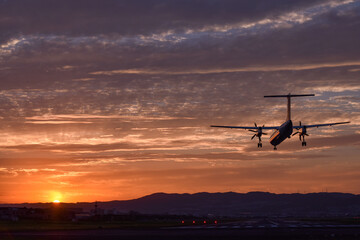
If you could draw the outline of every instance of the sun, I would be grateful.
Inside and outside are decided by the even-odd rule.
[[[50,191],[48,196],[50,201],[52,201],[54,203],[59,203],[63,201],[63,194],[61,192],[57,191]]]

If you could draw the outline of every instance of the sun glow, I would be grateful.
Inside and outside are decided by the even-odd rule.
[[[63,198],[61,193],[59,192],[54,192],[56,191],[52,192],[51,193],[51,198],[53,203],[60,203],[63,199],[61,198]]]

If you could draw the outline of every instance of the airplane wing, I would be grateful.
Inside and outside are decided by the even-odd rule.
[[[309,125],[305,125],[293,126],[294,129],[301,129],[302,127],[311,128],[315,127],[319,128],[317,127],[331,126],[335,125],[344,124],[351,123],[349,122],[336,122],[338,123],[333,123],[319,124]]]
[[[252,127],[236,126],[225,126],[213,125],[209,126],[212,127],[225,128],[229,128],[244,129],[251,129],[256,130],[260,127]],[[279,129],[279,127],[267,127],[266,128],[265,126],[260,128],[264,129]]]

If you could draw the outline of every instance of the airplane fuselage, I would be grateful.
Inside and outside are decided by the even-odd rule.
[[[293,131],[293,125],[291,120],[288,120],[285,122],[271,135],[270,139],[270,143],[275,147],[285,140],[286,138],[290,138],[291,135]]]

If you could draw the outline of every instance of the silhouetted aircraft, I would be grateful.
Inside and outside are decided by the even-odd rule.
[[[262,147],[261,136],[264,135],[268,135],[265,133],[263,133],[263,130],[273,129],[275,130],[270,137],[270,143],[274,146],[274,150],[277,150],[276,146],[278,145],[286,139],[299,133],[299,138],[302,142],[302,146],[306,146],[305,136],[308,136],[307,132],[307,128],[320,127],[351,123],[349,122],[342,122],[321,124],[307,125],[302,125],[300,121],[298,126],[293,126],[291,119],[291,98],[295,97],[316,96],[312,94],[293,95],[289,93],[288,95],[274,95],[264,96],[265,98],[282,97],[286,97],[288,102],[287,103],[287,117],[285,122],[280,126],[264,127],[266,126],[257,126],[256,122],[254,127],[234,126],[225,126],[211,125],[211,127],[227,128],[231,128],[246,129],[250,131],[255,133],[251,139],[257,136],[259,140],[258,147]],[[298,131],[293,134],[293,129],[295,129]]]

